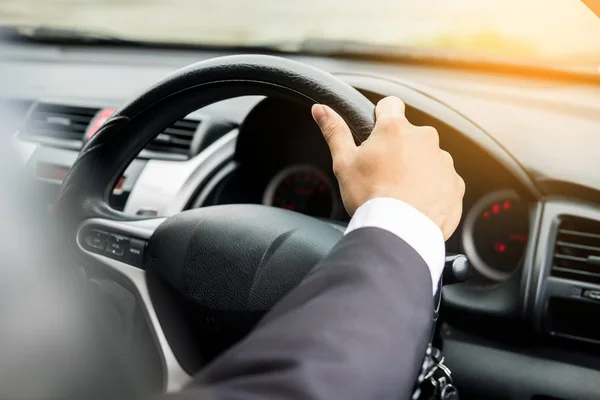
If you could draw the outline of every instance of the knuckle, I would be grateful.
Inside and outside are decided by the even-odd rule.
[[[437,130],[433,127],[429,126],[422,126],[424,127],[419,127],[417,128],[422,136],[432,143],[439,146],[439,134]]]
[[[464,180],[461,176],[457,174],[457,183],[459,190],[460,196],[461,198],[464,196],[466,189],[466,184]]]
[[[450,165],[454,166],[454,161],[452,156],[451,155],[451,154],[446,151],[442,150],[441,153],[443,160]]]
[[[391,132],[395,132],[400,131],[407,126],[408,122],[405,117],[401,116],[393,115],[395,116],[384,116],[378,121],[378,125],[385,131]]]
[[[404,104],[402,100],[395,96],[387,96],[379,101],[376,106],[384,105],[388,105],[386,104],[392,105],[398,107],[404,107]]]
[[[405,108],[405,104],[400,98],[393,96],[392,97],[392,98],[395,104],[396,105],[400,108],[404,110]]]
[[[384,105],[388,102],[390,98],[389,97],[385,97],[381,99],[377,102],[376,107],[380,107]]]

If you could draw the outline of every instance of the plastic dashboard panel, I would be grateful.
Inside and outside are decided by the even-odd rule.
[[[600,208],[595,206],[570,202],[563,200],[546,201],[541,221],[539,238],[536,244],[537,256],[530,272],[531,295],[527,300],[528,311],[532,314],[535,326],[538,331],[543,332],[544,315],[547,301],[549,297],[575,298],[580,299],[578,292],[582,289],[599,289],[600,285],[591,283],[576,281],[549,276],[558,227],[562,216],[573,216],[600,221]]]
[[[469,341],[444,338],[444,353],[458,388],[461,390],[461,400],[531,400],[538,396],[543,399],[554,400],[598,400],[600,391],[600,375],[598,371],[597,358],[588,365],[575,365],[556,358],[568,359],[568,353],[564,352],[551,357],[542,350],[526,352],[520,349],[509,349],[497,347],[487,344],[477,344]]]

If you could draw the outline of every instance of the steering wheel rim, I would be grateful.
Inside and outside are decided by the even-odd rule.
[[[327,104],[340,114],[348,124],[358,144],[367,139],[374,126],[374,105],[357,90],[333,75],[317,68],[298,62],[278,57],[261,55],[238,55],[217,58],[190,65],[171,74],[139,95],[116,112],[83,148],[70,170],[61,187],[54,209],[69,229],[74,229],[82,221],[89,218],[103,218],[119,221],[143,219],[123,214],[108,206],[108,200],[111,190],[126,167],[136,156],[159,132],[177,119],[195,110],[218,101],[245,95],[268,95],[283,96],[307,105],[318,103]]]

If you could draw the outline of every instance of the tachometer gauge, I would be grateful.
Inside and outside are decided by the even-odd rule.
[[[529,227],[527,206],[514,191],[502,191],[492,193],[480,199],[468,212],[465,219],[462,234],[463,246],[466,254],[474,268],[484,276],[495,281],[507,280],[519,265],[524,255],[528,240]]]
[[[333,216],[336,208],[336,202],[335,191],[328,178],[318,169],[314,167],[306,165],[296,165],[284,169],[277,174],[273,178],[266,188],[263,198],[263,204],[295,211],[316,217],[329,218]]]

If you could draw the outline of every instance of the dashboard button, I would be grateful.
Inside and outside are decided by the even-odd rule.
[[[124,237],[110,234],[106,246],[106,251],[115,256],[119,257],[123,255],[127,246],[129,239]]]
[[[85,237],[85,243],[91,248],[98,250],[104,250],[108,236],[108,234],[104,232],[98,231],[90,231]]]
[[[127,253],[126,260],[129,264],[139,267],[143,267],[144,251],[146,246],[146,242],[142,240],[132,238],[129,243],[129,245],[127,249]]]
[[[585,290],[583,293],[583,297],[594,300],[600,300],[600,290]]]

